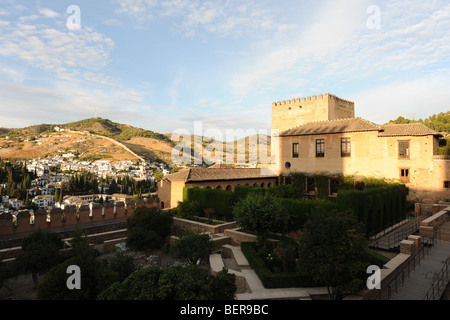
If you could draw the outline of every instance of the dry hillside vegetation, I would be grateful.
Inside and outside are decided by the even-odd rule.
[[[56,132],[49,135],[43,135],[32,141],[17,141],[4,139],[0,139],[0,156],[6,158],[32,159],[37,158],[41,158],[50,155],[56,155],[66,153],[71,153],[78,154],[80,158],[94,156],[102,159],[114,161],[127,160],[135,160],[136,157],[124,149],[110,141],[104,138],[96,136],[79,134],[71,132],[69,133],[65,132],[57,133]]]

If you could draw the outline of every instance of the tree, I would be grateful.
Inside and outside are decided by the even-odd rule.
[[[126,244],[128,248],[135,250],[157,249],[161,247],[165,239],[170,233],[173,219],[171,215],[166,213],[162,210],[155,207],[150,208],[142,206],[137,208],[134,212],[133,216],[127,219],[127,227],[128,235],[126,240]]]
[[[154,174],[154,181],[157,182],[163,178],[164,174],[162,172],[158,171],[157,170]]]
[[[235,275],[223,270],[214,276],[205,273],[195,266],[174,266],[162,269],[157,267],[150,267],[133,273],[121,283],[117,282],[112,285],[99,295],[99,299],[104,300],[232,300],[236,291]]]
[[[198,264],[203,264],[208,258],[213,249],[213,245],[208,234],[199,234],[192,231],[187,231],[183,236],[176,240],[172,242],[171,247],[171,252],[175,258],[180,260],[185,261],[193,265]]]
[[[345,213],[318,211],[310,217],[304,228],[303,233],[300,237],[299,247],[298,268],[300,273],[311,278],[315,282],[324,284],[327,288],[331,300],[341,299],[344,295],[355,291],[359,289],[363,282],[366,270],[369,265],[367,258],[367,243],[364,236],[362,226],[352,214]]]
[[[280,200],[268,194],[250,194],[245,198],[240,200],[233,208],[233,216],[240,227],[249,232],[252,232],[256,234],[259,244],[262,244],[268,237],[271,232],[279,232],[283,233],[287,231],[288,225],[288,216],[280,202]]]
[[[21,244],[23,254],[17,257],[14,264],[17,274],[31,273],[36,289],[38,285],[38,276],[43,274],[55,265],[61,262],[60,250],[63,248],[63,243],[57,234],[43,231],[37,231],[26,237]]]
[[[117,273],[107,267],[107,262],[98,259],[98,252],[89,246],[86,236],[83,235],[81,230],[77,230],[71,242],[72,248],[71,257],[54,267],[44,275],[45,277],[38,287],[37,298],[41,300],[96,300],[98,294],[106,289],[113,283],[117,281]],[[81,284],[81,288],[76,290],[70,290],[66,284],[68,279],[67,268],[73,265],[80,267]]]
[[[196,201],[184,201],[179,203],[177,207],[177,217],[184,219],[193,219],[194,217],[199,215],[201,211],[200,208],[199,203]]]
[[[139,270],[142,267],[136,263],[135,259],[130,255],[128,255],[119,249],[113,257],[109,257],[106,259],[108,268],[117,273],[118,279],[119,282],[123,282],[126,278],[134,272]]]

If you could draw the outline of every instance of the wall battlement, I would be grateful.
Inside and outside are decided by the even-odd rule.
[[[292,105],[301,103],[314,101],[321,100],[334,100],[338,101],[343,104],[354,105],[354,102],[349,100],[342,99],[334,95],[327,93],[324,94],[314,95],[306,97],[297,98],[280,101],[274,102],[272,104],[273,107],[285,105]]]
[[[355,117],[355,107],[354,102],[340,98],[330,93],[326,93],[324,94],[314,95],[306,97],[285,100],[272,103],[272,129],[280,132],[300,126],[310,122],[334,120],[338,119],[353,118]]]
[[[35,212],[27,210],[22,210],[14,216],[10,213],[4,213],[0,215],[0,237],[5,236],[41,230],[47,230],[64,227],[73,226],[80,224],[85,225],[95,222],[113,220],[129,217],[133,215],[135,209],[141,206],[153,207],[154,206],[159,207],[159,202],[141,200],[136,203],[129,202],[125,203],[123,202],[111,203],[102,205],[96,204],[92,206],[82,206],[78,208],[73,207],[69,207],[64,210],[58,209],[45,210],[41,209]]]

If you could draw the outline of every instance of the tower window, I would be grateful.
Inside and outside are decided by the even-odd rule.
[[[450,181],[444,181],[444,188],[450,188]]]

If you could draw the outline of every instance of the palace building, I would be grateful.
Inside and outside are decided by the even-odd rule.
[[[440,200],[450,199],[450,156],[439,156],[439,141],[441,134],[421,124],[397,124],[379,125],[354,116],[354,103],[329,94],[315,96],[272,103],[272,110],[272,153],[276,158],[275,172],[287,176],[292,172],[315,173],[328,173],[330,177],[330,190],[332,190],[333,176],[340,175],[381,178],[403,182],[408,188],[408,200],[435,203]]]
[[[242,185],[264,187],[268,187],[275,186],[277,181],[277,175],[274,175],[273,172],[264,168],[235,168],[232,166],[217,164],[207,168],[191,168],[183,169],[177,172],[165,176],[158,182],[158,196],[161,208],[170,208],[177,207],[179,202],[183,202],[183,191],[184,187],[192,187],[218,189],[232,192],[237,185]]]

